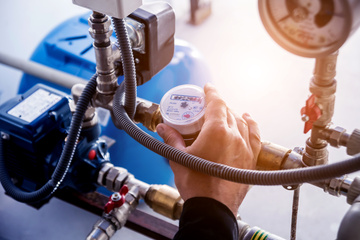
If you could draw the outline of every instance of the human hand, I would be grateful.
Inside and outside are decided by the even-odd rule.
[[[213,85],[208,83],[204,88],[206,99],[206,103],[205,120],[199,135],[192,145],[186,147],[183,139],[179,132],[172,128],[164,124],[157,125],[157,132],[164,140],[164,142],[187,153],[215,162],[238,168],[249,169],[254,169],[256,165],[256,161],[261,147],[260,135],[258,127],[255,121],[247,114],[240,116],[228,108]],[[212,198],[226,205],[236,216],[238,209],[248,190],[248,185],[236,183],[207,175],[194,171],[172,161],[169,162],[175,176],[175,183],[182,197],[185,201],[190,198],[195,197],[207,197]]]

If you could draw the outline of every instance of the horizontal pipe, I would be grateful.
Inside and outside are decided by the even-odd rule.
[[[75,76],[46,66],[32,61],[22,59],[6,54],[0,52],[0,63],[15,68],[31,75],[61,86],[71,89],[72,86],[78,83],[85,84],[88,82],[81,78]]]

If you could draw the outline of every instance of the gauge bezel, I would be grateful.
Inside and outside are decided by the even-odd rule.
[[[160,112],[162,116],[164,123],[169,126],[177,130],[180,134],[185,135],[191,135],[199,132],[204,122],[204,118],[206,105],[205,100],[205,94],[202,88],[198,86],[190,84],[183,84],[185,85],[180,85],[169,90],[163,97],[160,102]],[[197,97],[201,97],[203,100],[203,102],[199,104],[202,105],[202,109],[193,117],[187,120],[180,120],[174,119],[166,115],[167,109],[170,99],[173,94],[178,94],[183,95],[189,93],[190,90],[192,96]]]
[[[278,44],[283,48],[288,51],[294,54],[304,57],[314,58],[323,57],[335,52],[342,46],[350,35],[352,31],[352,20],[353,16],[348,1],[339,1],[340,4],[342,4],[343,10],[345,12],[344,16],[346,16],[345,23],[346,28],[343,31],[344,34],[341,37],[336,43],[328,46],[312,48],[308,48],[300,45],[293,40],[286,36],[282,30],[278,26],[274,21],[271,13],[269,7],[269,0],[258,0],[258,7],[261,20],[264,26],[268,33],[274,40]]]

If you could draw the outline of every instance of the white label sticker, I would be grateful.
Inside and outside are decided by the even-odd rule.
[[[13,108],[7,112],[8,114],[21,119],[30,123],[42,114],[48,110],[62,99],[62,97],[58,95],[54,94],[43,89],[38,89],[38,90],[25,99]]]

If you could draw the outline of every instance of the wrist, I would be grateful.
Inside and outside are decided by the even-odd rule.
[[[183,176],[179,182],[177,180],[176,183],[177,187],[184,201],[194,198],[200,197],[213,199],[223,204],[229,208],[235,217],[237,215],[238,209],[248,191],[249,187],[248,185],[231,182],[221,179],[214,177],[206,176],[204,179],[204,176],[197,178],[188,178],[193,181],[187,182],[186,180],[187,178]]]

